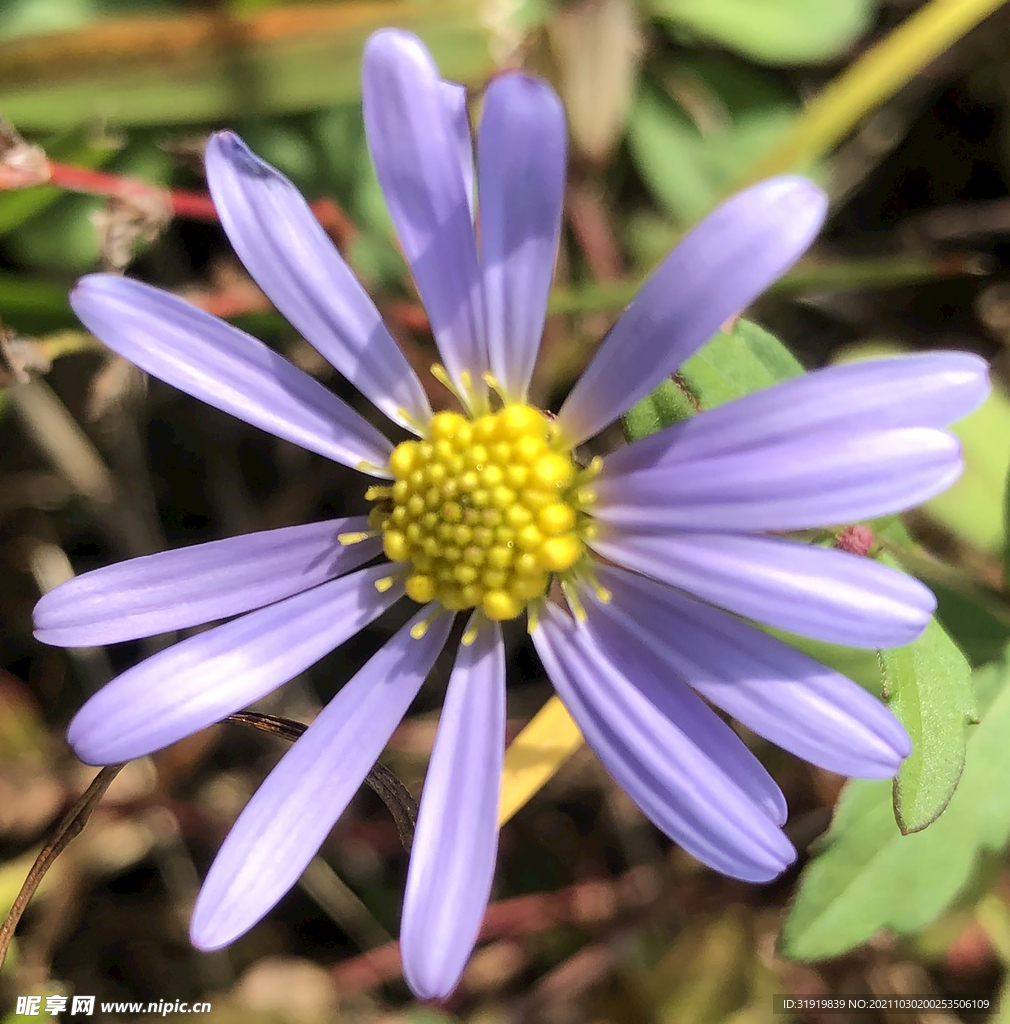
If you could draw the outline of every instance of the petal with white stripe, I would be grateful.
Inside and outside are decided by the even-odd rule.
[[[441,616],[431,623],[421,640],[410,636],[410,627],[423,621],[431,612],[424,607],[367,662],[330,702],[275,767],[243,810],[214,860],[196,902],[190,932],[194,946],[205,951],[221,948],[240,936],[267,914],[297,881],[360,786],[423,683],[450,631],[452,616]]]
[[[616,568],[598,566],[599,581],[612,592],[611,613],[673,672],[709,701],[758,734],[806,760],[828,770],[855,777],[880,778],[894,776],[912,744],[901,722],[877,699],[845,677],[749,625],[653,580]]]
[[[424,389],[368,296],[294,185],[276,169],[256,156],[233,132],[217,132],[208,142],[205,158],[208,184],[222,223],[239,258],[276,308],[333,366],[386,415],[409,430],[428,422],[431,412]]]
[[[930,590],[915,579],[868,558],[770,536],[621,527],[599,521],[592,544],[594,550],[616,564],[631,568],[735,613],[793,633],[843,645],[875,649],[902,646],[920,636],[937,604]]]
[[[321,585],[184,640],[156,654],[115,678],[84,704],[67,729],[69,742],[84,763],[111,764],[142,756],[169,745],[253,703],[291,679],[357,633],[403,594],[397,583],[381,594],[374,583],[388,574],[388,565],[380,565]]]
[[[543,82],[516,72],[497,77],[488,88],[478,136],[481,241],[487,315],[488,347],[491,370],[510,401],[524,402],[540,344],[559,240],[566,168],[566,129],[563,109],[553,90]]]
[[[550,678],[567,709],[606,768],[657,827],[710,867],[736,878],[760,883],[774,878],[793,861],[796,853],[765,806],[759,805],[676,719],[667,717],[631,679],[649,666],[636,645],[606,645],[586,626],[579,627],[569,615],[553,604],[546,604],[532,637]]]
[[[446,369],[459,389],[466,394],[465,373],[476,385],[488,369],[481,281],[468,191],[460,159],[458,104],[446,95],[443,82],[421,40],[401,30],[388,29],[373,33],[365,47],[362,84],[363,111],[369,148],[389,211],[423,301]]]
[[[420,804],[405,891],[400,938],[404,974],[413,992],[421,999],[444,999],[454,990],[476,943],[493,880],[498,834],[498,808],[505,740],[505,661],[500,626],[485,621],[472,645],[461,647],[451,675]]]
[[[800,177],[782,176],[759,183],[731,197],[684,237],[648,280],[602,344],[558,414],[557,427],[573,446],[600,431],[656,387],[712,336],[726,320],[743,310],[794,263],[816,237],[827,210],[827,198],[814,184]]]
[[[367,530],[365,516],[263,531],[135,558],[88,572],[59,586],[42,597],[34,609],[35,635],[41,642],[64,647],[98,646],[191,627],[259,608],[310,589],[359,567],[381,553],[381,543],[376,537],[343,547],[337,539],[340,534]]]
[[[358,413],[322,385],[251,336],[175,296],[138,282],[112,275],[98,274],[82,277],[70,295],[70,304],[84,325],[113,350],[152,375],[217,408],[307,450],[376,476],[390,476],[385,466],[393,445]]]

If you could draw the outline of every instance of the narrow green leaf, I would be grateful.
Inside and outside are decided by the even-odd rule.
[[[1002,506],[1003,520],[1003,591],[1010,591],[1010,469],[1008,469],[1003,486],[1003,502]]]
[[[704,38],[726,46],[758,61],[783,65],[815,63],[844,52],[869,26],[874,12],[874,0],[755,0],[650,0],[649,9],[658,16],[686,27]]]
[[[943,815],[929,829],[903,836],[891,814],[891,783],[887,780],[850,782],[844,790],[830,830],[803,874],[783,928],[780,943],[784,955],[802,961],[836,956],[866,941],[880,928],[887,927],[906,934],[920,930],[947,908],[967,884],[983,851],[998,852],[1010,841],[1010,788],[1005,784],[1010,771],[1010,745],[1005,741],[1010,728],[1010,664],[1005,660],[976,671],[974,681],[980,705],[985,709],[981,724],[971,730],[962,778]]]

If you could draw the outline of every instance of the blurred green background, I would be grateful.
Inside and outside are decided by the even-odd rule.
[[[65,300],[76,275],[104,266],[156,283],[245,326],[350,400],[352,393],[250,283],[202,199],[201,145],[209,129],[229,125],[302,187],[417,367],[426,370],[435,354],[364,146],[359,106],[360,49],[371,30],[394,24],[420,33],[447,76],[468,84],[476,116],[482,87],[497,68],[523,66],[551,80],[565,101],[571,133],[568,196],[556,287],[533,398],[556,404],[633,291],[686,228],[735,187],[771,170],[804,170],[829,190],[833,213],[816,249],[751,312],[809,368],[867,353],[949,347],[981,352],[1005,381],[1010,330],[1010,12],[996,2],[893,0],[394,0],[300,3],[248,0],[3,0],[0,24],[0,242],[0,909],[11,905],[42,842],[94,775],[69,753],[62,730],[84,697],[168,638],[98,650],[56,651],[34,643],[30,615],[37,596],[73,574],[132,555],[366,508],[357,476],[224,416],[137,372],[79,329]],[[919,1014],[772,1015],[772,994],[922,995],[986,997],[990,1013],[935,1012],[923,1021],[1010,1020],[1003,989],[1010,956],[1010,774],[1000,716],[969,742],[989,752],[948,832],[960,832],[964,848],[936,846],[928,870],[894,843],[878,873],[837,851],[789,916],[808,848],[826,831],[843,782],[749,737],[787,795],[800,865],[770,887],[745,886],[705,870],[656,832],[584,749],[504,828],[495,889],[482,944],[450,1004],[436,1010],[411,1003],[393,947],[407,859],[385,807],[363,790],[299,885],[267,920],[228,950],[206,956],[189,948],[185,926],[199,882],[236,813],[282,750],[282,741],[235,725],[219,726],[123,770],[82,836],[57,861],[28,909],[0,978],[0,1020],[13,1022],[16,995],[93,994],[101,1001],[211,1000],[213,1022],[748,1024],[777,1021],[917,1021]],[[968,467],[957,487],[907,518],[917,570],[938,589],[942,621],[974,667],[983,712],[1007,677],[1010,601],[1004,590],[1004,488],[1010,457],[1010,405],[1000,392],[959,426]],[[387,635],[382,621],[258,707],[307,721]],[[442,680],[432,679],[384,759],[417,796],[434,734]],[[542,705],[551,690],[520,628],[510,636],[510,735]],[[51,183],[18,188],[38,151],[53,161]],[[845,900],[863,886],[858,921],[816,898]],[[850,789],[846,821],[882,793]],[[900,34],[943,7],[930,39]]]

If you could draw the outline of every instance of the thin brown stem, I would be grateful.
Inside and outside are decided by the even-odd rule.
[[[400,840],[406,851],[410,852],[417,818],[417,803],[396,775],[381,763],[377,762],[373,765],[365,779],[365,783],[375,792],[387,807],[395,823]],[[264,731],[293,742],[303,734],[307,727],[300,723],[281,717],[253,712],[239,712],[229,716],[225,720]]]
[[[117,764],[103,767],[89,787],[61,821],[52,837],[42,848],[0,929],[0,966],[4,961],[12,938],[23,913],[42,880],[56,859],[72,840],[81,833],[99,802],[125,764]]]

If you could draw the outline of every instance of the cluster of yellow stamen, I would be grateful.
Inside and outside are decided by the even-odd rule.
[[[544,595],[553,576],[567,574],[582,559],[585,549],[583,539],[590,525],[584,510],[594,498],[586,483],[595,471],[578,468],[543,413],[525,404],[513,404],[471,420],[451,411],[435,414],[424,439],[401,442],[389,457],[392,486],[370,488],[366,497],[377,502],[368,523],[382,534],[384,552],[391,561],[409,564],[404,586],[408,596],[422,605],[436,600],[449,612],[478,607],[489,619],[501,621],[518,617],[530,602]]]

